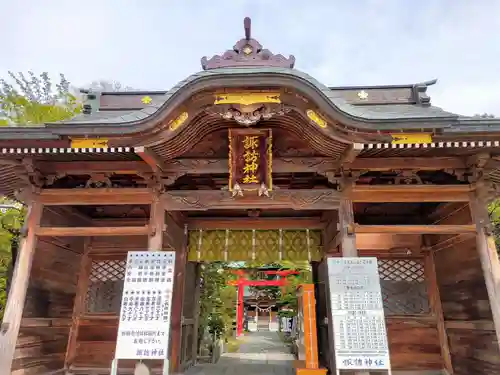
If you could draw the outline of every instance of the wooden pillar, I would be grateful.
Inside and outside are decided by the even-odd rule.
[[[166,215],[164,202],[159,195],[155,195],[152,202],[150,206],[150,218],[149,223],[150,233],[148,239],[148,251],[161,251],[163,246],[163,234],[165,226],[165,217]],[[143,363],[148,367],[150,375],[152,372],[152,370],[148,363]],[[141,361],[136,363],[136,369],[140,367],[143,362]]]
[[[193,339],[192,354],[193,364],[196,364],[197,360],[198,350],[199,320],[200,310],[200,306],[201,286],[200,282],[201,274],[201,265],[196,263],[196,269],[195,273],[196,277],[195,296],[194,295],[195,306],[193,330]]]
[[[432,251],[425,256],[425,276],[427,284],[430,306],[432,312],[436,319],[437,327],[440,343],[444,367],[446,374],[454,374],[447,333],[445,325],[441,299],[437,279],[434,256]],[[429,237],[424,236],[424,242],[431,243],[425,240]]]
[[[77,337],[80,320],[80,316],[84,313],[87,292],[90,281],[90,276],[92,265],[92,260],[89,255],[90,249],[90,237],[83,238],[83,252],[75,297],[72,318],[72,324],[69,333],[66,351],[65,368],[68,370],[74,360],[76,352]]]
[[[338,211],[328,211],[324,213],[325,225],[323,232],[323,238],[325,257],[318,267],[318,276],[324,287],[324,303],[325,303],[327,322],[326,320],[327,332],[327,353],[323,354],[326,361],[326,364],[332,374],[335,373],[335,353],[334,344],[335,340],[332,315],[328,271],[328,257],[338,256],[338,248],[340,244],[340,234],[338,231]],[[320,324],[325,322],[318,321]]]
[[[339,222],[340,242],[341,252],[343,257],[357,257],[358,255],[356,245],[356,241],[353,209],[352,200],[342,199],[340,203],[339,212]]]
[[[29,281],[30,274],[35,252],[36,242],[35,227],[39,225],[41,219],[43,207],[35,198],[29,205],[25,228],[27,232],[20,245],[6,307],[4,315],[3,322],[0,327],[0,375],[9,375],[11,372],[11,368],[20,327]]]
[[[489,216],[487,210],[486,200],[481,198],[483,195],[481,191],[476,191],[476,194],[471,194],[470,199],[470,206],[472,217],[477,229],[476,242],[477,249],[482,268],[489,299],[498,344],[500,350],[500,264],[494,237],[491,230]]]
[[[353,209],[353,205],[351,200],[345,199],[340,200],[339,213],[339,222],[340,244],[342,257],[357,257],[358,253],[356,245],[355,226]],[[369,375],[369,371],[354,371],[352,375]]]
[[[163,246],[163,234],[165,226],[165,217],[166,213],[165,210],[164,201],[157,196],[155,196],[153,201],[151,205],[150,218],[150,224],[151,233],[148,240],[148,251],[161,251]]]
[[[186,270],[187,252],[187,242],[188,234],[187,225],[184,226],[182,242],[179,236],[182,233],[179,228],[175,228],[177,224],[173,225],[169,225],[167,230],[174,230],[173,238],[176,255],[174,286],[172,302],[171,321],[170,354],[170,373],[176,373],[181,371],[180,365],[181,357],[181,350],[183,308],[184,286]]]

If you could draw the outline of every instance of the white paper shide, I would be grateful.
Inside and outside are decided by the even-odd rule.
[[[338,369],[365,370],[390,370],[389,351],[378,268],[377,259],[373,257],[358,257],[354,258],[328,258],[328,274],[332,316],[334,330],[336,365]]]
[[[136,251],[128,253],[119,324],[115,359],[166,359],[168,351],[172,295],[174,278],[175,252],[161,252]]]

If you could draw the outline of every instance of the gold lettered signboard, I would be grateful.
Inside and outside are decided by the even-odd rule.
[[[233,191],[236,185],[242,190],[258,190],[263,184],[268,191],[272,191],[272,132],[268,129],[229,129],[229,190]]]

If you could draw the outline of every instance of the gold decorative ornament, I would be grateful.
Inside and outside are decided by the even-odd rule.
[[[252,53],[253,51],[252,47],[250,45],[246,45],[243,49],[243,53],[246,55],[248,55]]]
[[[260,106],[239,106],[239,109],[233,107],[229,105],[216,106],[211,112],[219,115],[226,120],[233,120],[242,125],[246,126],[250,126],[255,124],[262,120],[267,120],[275,116],[280,116],[290,112],[291,108],[286,108],[279,104],[273,104],[269,105],[265,104]],[[221,112],[218,110],[222,108]],[[223,107],[228,107],[227,109]]]
[[[107,148],[108,146],[108,139],[102,138],[98,138],[100,139],[72,139],[71,142],[71,148]]]
[[[391,134],[393,139],[391,144],[429,144],[433,142],[431,133],[406,133],[408,134],[399,133],[397,134]]]
[[[306,114],[309,119],[321,128],[323,128],[323,129],[327,127],[327,122],[322,118],[314,111],[310,109],[306,111]]]
[[[146,105],[148,105],[152,102],[152,98],[149,96],[145,96],[141,98],[141,102]]]
[[[366,100],[368,97],[368,93],[366,91],[362,90],[357,93],[358,98],[362,100]]]
[[[246,106],[261,103],[281,103],[280,97],[280,93],[230,93],[226,94],[220,94],[216,95],[214,103],[215,105],[228,104],[237,104]]]
[[[171,121],[169,125],[169,129],[172,131],[174,131],[180,127],[188,118],[189,116],[188,112],[182,112],[178,117]]]

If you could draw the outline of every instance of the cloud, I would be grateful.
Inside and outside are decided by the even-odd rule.
[[[82,85],[98,79],[116,80],[127,86],[145,89],[166,89],[200,69],[200,57],[225,52],[243,35],[242,18],[247,15],[252,17],[252,33],[265,47],[276,53],[296,55],[298,69],[304,70],[326,84],[334,86],[413,83],[438,77],[438,84],[429,90],[433,103],[451,111],[467,114],[490,112],[500,115],[500,101],[496,97],[496,88],[500,86],[500,74],[497,66],[500,56],[500,0],[423,0],[416,2],[393,0],[360,0],[347,2],[322,0],[294,1],[235,0],[223,2],[209,2],[198,0],[152,0],[145,2],[137,0],[89,0],[79,5],[63,0],[22,0],[15,2],[0,0],[2,10],[14,17],[6,17],[0,27],[4,42],[0,64],[0,76],[4,76],[7,70],[63,72],[75,84]]]

